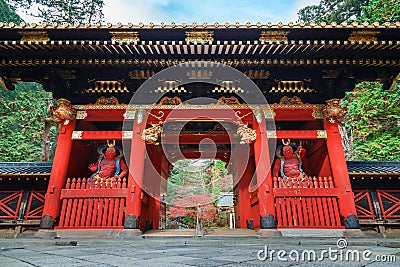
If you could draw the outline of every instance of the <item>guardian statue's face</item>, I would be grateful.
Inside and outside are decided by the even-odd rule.
[[[111,147],[107,148],[107,149],[105,153],[105,156],[110,159],[114,159],[116,157],[117,153],[115,148]]]
[[[293,155],[293,148],[290,146],[284,146],[282,150],[282,153],[284,157],[285,158],[287,159],[292,157]]]

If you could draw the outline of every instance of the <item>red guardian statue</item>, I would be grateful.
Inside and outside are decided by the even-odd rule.
[[[90,185],[94,180],[96,184],[98,182],[108,182],[115,181],[116,179],[125,177],[128,173],[128,169],[123,159],[122,160],[123,155],[120,147],[115,147],[115,139],[111,142],[107,141],[107,146],[102,146],[98,148],[98,152],[100,155],[96,163],[89,164],[89,168],[94,174],[90,178]]]
[[[300,145],[298,146],[294,143],[290,143],[290,139],[286,142],[282,138],[283,147],[282,145],[277,148],[276,153],[277,158],[274,165],[273,173],[274,177],[291,178],[299,179],[303,180],[306,175],[302,168],[302,159],[306,154],[306,150]]]

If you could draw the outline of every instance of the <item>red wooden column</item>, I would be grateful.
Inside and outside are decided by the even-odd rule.
[[[340,214],[342,218],[346,228],[353,229],[360,228],[360,226],[356,216],[356,211],[354,197],[351,186],[343,148],[342,145],[342,139],[339,131],[337,122],[332,123],[326,120],[324,124],[325,129],[327,134],[327,147],[332,173],[336,187],[340,189],[342,195],[338,199],[339,205]]]
[[[248,168],[249,165],[247,161],[249,157],[248,153],[245,155],[247,151],[245,149],[241,149],[241,145],[238,144],[234,146],[231,157],[232,165],[232,173],[234,181],[235,187],[235,192],[237,200],[235,202],[235,214],[236,226],[239,228],[247,228],[247,222],[251,219],[249,215],[251,207],[250,206],[250,197],[248,189],[251,178],[253,173]]]
[[[141,204],[142,198],[142,190],[143,180],[145,161],[146,146],[145,141],[142,140],[141,136],[146,124],[145,122],[141,122],[139,125],[135,119],[133,130],[133,134],[130,155],[129,160],[128,193],[127,191],[126,204],[125,218],[124,227],[126,229],[139,229],[140,227]]]
[[[257,133],[257,138],[254,143],[254,151],[256,167],[256,171],[258,188],[258,193],[260,213],[260,229],[271,229],[276,228],[276,219],[274,203],[274,199],[272,189],[273,182],[271,173],[271,163],[269,153],[269,147],[268,143],[266,123],[264,118],[261,123],[254,122],[253,127]]]
[[[66,181],[69,162],[71,154],[72,144],[72,134],[75,128],[75,124],[74,121],[70,121],[67,125],[61,125],[60,131],[58,135],[58,141],[51,173],[48,188],[45,196],[45,200],[43,214],[40,225],[40,228],[45,229],[52,229],[54,226],[55,219],[59,216],[61,203],[60,196],[61,190],[64,186]]]

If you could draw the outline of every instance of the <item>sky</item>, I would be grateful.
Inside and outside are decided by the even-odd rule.
[[[147,24],[151,22],[159,25],[162,21],[169,25],[172,22],[179,24],[183,22],[190,24],[194,22],[201,24],[205,22],[209,24],[213,24],[218,21],[221,24],[227,22],[232,23],[239,22],[243,24],[250,22],[254,23],[259,22],[264,23],[271,22],[275,24],[279,22],[286,24],[290,22],[296,22],[298,10],[309,5],[318,4],[321,0],[104,0],[105,5],[103,10],[104,14],[104,22],[119,23],[126,24],[129,22],[136,24],[140,22]],[[29,17],[18,12],[26,22],[41,22],[37,18]]]

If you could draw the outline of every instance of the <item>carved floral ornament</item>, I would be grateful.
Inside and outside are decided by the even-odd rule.
[[[57,100],[57,107],[50,107],[51,116],[45,120],[53,122],[58,125],[61,124],[67,125],[69,122],[75,120],[77,112],[73,106],[70,101],[64,98],[61,98]]]
[[[142,135],[142,140],[143,140],[148,144],[160,145],[160,138],[163,131],[163,129],[161,125],[157,124],[151,124],[153,125],[149,128],[143,130]]]
[[[257,136],[256,130],[255,130],[248,128],[248,125],[240,125],[237,130],[237,134],[240,136],[241,140],[240,139],[240,144],[250,144],[254,141],[256,140]]]
[[[336,122],[339,124],[344,124],[344,116],[346,115],[347,109],[341,106],[340,99],[331,99],[326,101],[327,104],[323,110],[324,115],[327,120],[331,123],[335,123]]]

